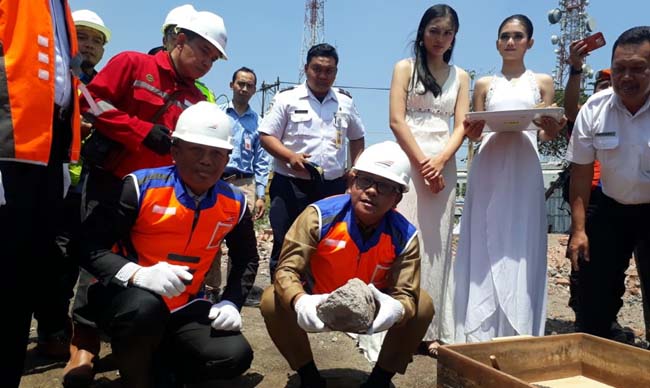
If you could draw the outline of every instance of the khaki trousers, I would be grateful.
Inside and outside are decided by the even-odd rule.
[[[265,289],[261,299],[261,312],[264,318],[267,329],[271,338],[280,352],[288,362],[292,369],[296,370],[313,360],[313,356],[307,334],[304,330],[298,326],[296,313],[291,309],[284,308],[274,291],[274,286]],[[412,357],[423,337],[434,315],[434,309],[431,298],[425,291],[421,290],[416,315],[403,325],[389,329],[382,346],[377,363],[380,367],[389,372],[404,374],[408,364],[412,361]]]
[[[219,290],[222,284],[221,261],[222,253],[220,248],[215,257],[210,269],[205,277],[204,282],[208,289],[213,290]],[[256,198],[255,189],[255,182],[254,178],[243,178],[241,179],[226,180],[227,182],[242,190],[246,197],[249,209],[253,213]],[[228,260],[226,278],[230,270],[230,263]]]

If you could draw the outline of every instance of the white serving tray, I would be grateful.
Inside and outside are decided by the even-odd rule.
[[[470,112],[466,114],[466,119],[473,121],[476,120],[485,120],[489,130],[495,132],[509,132],[522,131],[536,128],[532,121],[542,116],[549,116],[554,118],[559,121],[564,116],[564,108],[558,107],[551,107],[549,108],[540,108],[512,110],[494,111]]]

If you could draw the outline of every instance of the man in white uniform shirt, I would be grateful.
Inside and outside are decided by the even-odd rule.
[[[583,327],[585,332],[605,337],[611,337],[610,326],[622,304],[625,274],[632,252],[636,251],[641,268],[647,268],[650,259],[650,26],[642,26],[627,30],[614,43],[612,59],[612,88],[592,95],[579,112],[566,156],[572,163],[570,198],[572,211],[572,239],[568,248],[574,269],[580,269],[579,303],[583,311]],[[594,159],[600,160],[603,198],[596,211],[586,217],[585,209],[589,202]],[[650,292],[650,275],[641,269],[639,274],[645,296]]]
[[[338,55],[334,46],[324,43],[313,46],[308,52],[305,67],[306,83],[282,91],[274,97],[272,106],[260,125],[259,130],[263,147],[274,157],[274,174],[269,191],[271,202],[269,217],[274,236],[274,241],[270,261],[271,277],[275,271],[284,236],[297,216],[311,203],[331,195],[344,193],[346,189],[346,139],[348,139],[351,158],[353,162],[364,148],[365,129],[351,96],[344,90],[332,87],[337,74]]]

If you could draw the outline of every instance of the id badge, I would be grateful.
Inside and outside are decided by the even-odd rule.
[[[244,135],[244,146],[245,150],[250,151],[252,150],[252,142],[250,136],[251,135]]]
[[[335,137],[334,141],[335,147],[336,149],[340,149],[342,145],[343,139],[343,128],[344,124],[343,121],[344,119],[341,114],[335,113],[334,118]]]

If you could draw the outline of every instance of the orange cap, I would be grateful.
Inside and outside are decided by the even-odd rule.
[[[598,82],[611,79],[611,69],[607,68],[608,69],[603,69],[597,72],[595,78],[596,82]]]

